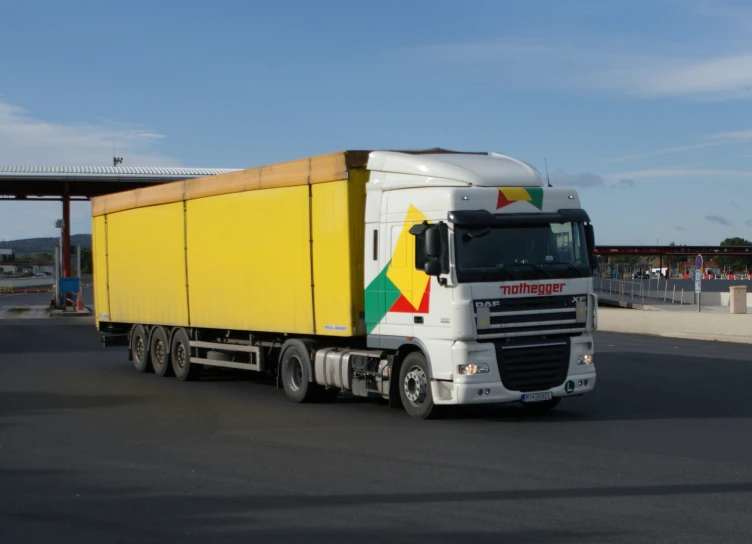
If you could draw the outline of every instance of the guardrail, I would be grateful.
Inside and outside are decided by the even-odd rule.
[[[5,294],[11,294],[19,292],[25,292],[31,290],[54,290],[54,278],[4,278],[0,280],[0,295]]]
[[[705,274],[703,274],[703,280],[727,280],[731,281],[738,280],[743,280],[747,281],[751,279],[752,275],[751,274],[714,274],[709,277]],[[599,279],[627,280],[634,279],[648,279],[647,277],[639,278],[634,278],[633,273],[625,273],[614,276],[607,272],[599,272],[595,277]],[[694,280],[694,269],[691,274],[688,273],[683,275],[672,273],[669,275],[669,279],[676,280]],[[651,274],[650,279],[657,279],[657,275]],[[663,280],[665,277],[661,276],[659,279]]]
[[[673,304],[692,304],[694,293],[690,292],[686,303],[684,288],[677,292],[675,284],[669,291],[669,280],[662,278],[656,278],[654,290],[653,287],[654,279],[648,279],[647,290],[643,280],[628,280],[610,279],[594,277],[594,291],[617,297],[622,302],[629,301],[633,303],[637,301],[644,303],[646,299],[656,301],[669,302]]]

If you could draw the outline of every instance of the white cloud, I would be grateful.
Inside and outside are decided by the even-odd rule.
[[[752,130],[742,130],[738,131],[734,131],[711,134],[705,137],[707,141],[699,143],[669,147],[652,151],[604,159],[603,162],[620,162],[635,159],[677,153],[699,149],[734,144],[743,144],[752,142]]]
[[[178,161],[158,153],[155,146],[166,137],[148,128],[103,120],[98,124],[73,124],[53,123],[38,119],[22,108],[0,101],[0,165],[112,165],[114,141],[116,155],[124,158],[123,164],[127,166],[180,166]],[[54,220],[61,217],[62,210],[60,202],[22,202],[10,200],[0,200],[0,240],[12,240],[21,238],[59,236],[59,230],[53,226]],[[73,234],[91,232],[90,204],[85,202],[74,202],[71,206],[71,230]]]
[[[752,10],[743,0],[738,4],[734,4],[718,0],[673,0],[679,9],[688,9],[696,15],[704,19],[713,18],[717,19],[724,23],[731,30],[735,30],[745,37],[752,28]]]
[[[125,158],[123,166],[179,166],[178,161],[155,152],[153,147],[166,136],[142,127],[105,121],[100,124],[72,124],[52,123],[34,118],[25,110],[17,106],[0,102],[0,164],[18,165],[22,164],[45,165],[112,165],[113,145],[117,156]]]
[[[669,154],[698,149],[710,147],[715,147],[726,144],[726,142],[717,141],[719,142],[708,142],[679,146],[670,147],[648,152],[621,156],[604,159],[603,162],[620,162],[635,159]]]
[[[621,96],[643,98],[659,98],[676,97],[700,100],[728,100],[752,98],[752,53],[748,50],[732,51],[714,55],[678,56],[671,54],[644,54],[609,51],[601,47],[580,48],[527,41],[491,41],[482,42],[425,46],[411,50],[413,60],[427,67],[436,66],[439,76],[448,63],[451,70],[444,73],[519,88],[551,88],[595,91]]]
[[[577,174],[570,174],[560,169],[557,169],[550,174],[551,181],[554,186],[587,187],[595,187],[604,185],[604,181],[602,177],[596,174],[584,172]]]
[[[620,79],[619,86],[623,85],[626,91],[646,97],[674,97],[678,96],[691,97],[706,100],[717,100],[744,99],[752,97],[752,53],[742,53],[703,59],[681,58],[666,58],[618,68],[612,73]],[[631,78],[635,79],[630,83]]]
[[[656,179],[680,177],[706,177],[711,178],[716,177],[746,179],[752,179],[752,171],[732,170],[704,169],[654,169],[650,170],[640,170],[628,172],[623,172],[611,174],[605,177],[611,179],[620,179],[624,178],[633,179]]]
[[[735,142],[744,143],[748,142],[752,142],[752,130],[742,130],[736,131],[724,132],[710,135],[709,138],[722,141],[726,143]]]

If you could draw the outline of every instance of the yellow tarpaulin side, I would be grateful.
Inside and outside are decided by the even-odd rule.
[[[349,336],[360,332],[360,313],[363,309],[362,275],[363,269],[364,182],[360,179],[312,185],[312,224],[315,316],[317,334]]]
[[[184,246],[183,202],[108,214],[107,219],[107,249],[109,280],[110,320],[116,322],[179,326],[186,326],[188,319]]]
[[[104,321],[109,321],[109,307],[107,250],[106,227],[106,218],[103,216],[93,218],[92,229],[93,265],[93,280],[95,307],[96,311],[95,321],[98,323],[101,317]]]
[[[197,327],[306,334],[314,333],[311,289],[309,191],[308,185],[269,190],[244,192],[191,200],[186,203],[187,219],[187,259],[191,324]]]

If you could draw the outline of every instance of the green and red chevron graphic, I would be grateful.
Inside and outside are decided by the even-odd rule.
[[[365,318],[368,335],[388,313],[428,313],[430,297],[430,277],[426,275],[424,271],[415,269],[413,259],[407,259],[406,266],[394,266],[394,259],[391,259],[379,274],[365,289]],[[416,208],[411,205],[409,209],[394,251],[396,255],[415,256],[415,238],[409,231],[413,224],[426,220],[425,216]]]
[[[508,188],[500,188],[496,208],[497,210],[505,207],[515,202],[524,201],[528,202],[538,209],[542,211],[543,203],[543,197],[544,193],[543,188],[532,188],[510,187]]]

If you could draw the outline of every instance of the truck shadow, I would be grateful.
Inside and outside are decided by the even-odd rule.
[[[593,421],[628,420],[752,418],[752,405],[749,401],[748,384],[752,383],[752,362],[743,360],[670,355],[655,355],[630,352],[608,352],[600,355],[597,364],[597,388],[588,395],[563,399],[557,408],[546,414],[534,415],[518,403],[483,406],[465,406],[448,412],[442,417],[452,419],[487,419],[503,421]]]
[[[645,354],[632,352],[609,352],[600,354],[597,365],[598,379],[595,391],[584,396],[565,398],[552,412],[536,415],[518,403],[441,407],[436,420],[476,420],[541,423],[557,421],[588,422],[595,421],[682,419],[731,419],[752,418],[752,403],[748,402],[747,384],[752,383],[752,366],[750,362],[733,359],[695,357]],[[198,383],[205,382],[238,382],[249,388],[248,394],[253,395],[254,388],[263,388],[264,393],[273,393],[284,399],[284,394],[271,374],[206,366]],[[365,399],[345,394],[324,403],[332,405],[355,405],[342,408],[353,410],[387,404],[380,399]],[[384,414],[395,414],[393,410],[385,409]]]

